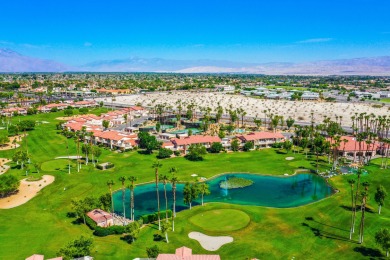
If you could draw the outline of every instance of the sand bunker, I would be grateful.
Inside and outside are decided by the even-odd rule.
[[[59,157],[54,158],[56,159],[79,159],[83,157],[81,156],[61,156]]]
[[[9,142],[1,146],[0,145],[0,150],[6,150],[15,149],[21,146],[17,142],[22,142],[22,137],[24,137],[24,135],[18,135],[9,138],[10,140]]]
[[[5,198],[1,198],[0,201],[0,209],[7,209],[16,207],[21,205],[27,202],[35,196],[36,196],[39,191],[50,184],[54,182],[55,178],[54,176],[48,175],[44,175],[41,180],[37,181],[26,181],[26,179],[23,179],[20,183],[19,189],[18,193]]]
[[[203,248],[209,251],[214,251],[218,250],[221,246],[225,245],[225,244],[233,242],[233,238],[229,236],[209,236],[199,232],[190,232],[188,236],[189,236],[189,238],[197,240]]]
[[[7,163],[11,161],[12,160],[10,160],[6,158],[0,158],[0,175],[4,174],[6,172],[10,169],[10,166],[9,165],[5,165],[5,163]]]
[[[286,157],[285,159],[289,161],[293,160],[295,158],[293,157]]]

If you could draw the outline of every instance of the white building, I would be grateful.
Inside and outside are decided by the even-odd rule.
[[[216,85],[215,88],[217,91],[228,92],[234,92],[235,90],[235,86],[227,85]]]

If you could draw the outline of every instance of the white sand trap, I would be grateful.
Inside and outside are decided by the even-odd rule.
[[[233,237],[227,236],[209,236],[199,232],[190,232],[188,236],[189,236],[189,238],[197,240],[203,248],[209,251],[214,251],[218,250],[221,246],[225,245],[225,244],[233,242]]]
[[[197,177],[199,175],[195,174],[190,175],[193,177]]]
[[[83,157],[81,156],[61,156],[59,157],[54,158],[56,159],[79,159]]]
[[[286,157],[285,159],[289,161],[295,159],[294,157]]]
[[[26,179],[21,180],[19,188],[19,191],[15,194],[5,198],[1,198],[0,201],[0,209],[7,209],[16,207],[21,205],[27,202],[35,196],[36,196],[39,191],[50,184],[54,182],[55,178],[54,176],[48,175],[44,175],[41,180],[37,181],[26,181]]]

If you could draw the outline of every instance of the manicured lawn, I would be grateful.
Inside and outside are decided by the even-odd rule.
[[[390,103],[390,98],[382,98],[380,101],[382,102],[389,103]]]
[[[350,203],[349,186],[346,181],[349,176],[338,176],[329,182],[341,192],[316,203],[295,208],[281,209],[235,205],[220,203],[211,203],[178,213],[175,223],[175,232],[169,232],[170,243],[153,242],[153,234],[158,233],[154,223],[143,228],[139,237],[132,246],[121,240],[120,236],[94,237],[95,245],[93,256],[97,259],[131,259],[137,257],[146,257],[145,248],[157,244],[163,252],[173,253],[176,247],[186,246],[192,248],[194,253],[210,253],[201,248],[198,242],[188,238],[188,232],[197,231],[210,235],[231,235],[235,242],[224,246],[214,253],[220,254],[223,259],[244,259],[249,258],[272,259],[344,259],[374,257],[380,254],[374,240],[374,232],[385,226],[390,226],[390,204],[387,199],[381,215],[377,215],[377,206],[374,200],[374,191],[380,183],[390,192],[390,171],[379,169],[379,159],[367,167],[369,174],[362,179],[371,182],[369,202],[369,210],[366,215],[365,230],[365,241],[363,246],[356,243],[358,234],[354,234],[353,241],[349,241]],[[74,218],[67,216],[71,209],[71,200],[91,196],[99,196],[109,191],[106,182],[111,179],[115,181],[114,189],[119,189],[121,185],[117,178],[121,176],[138,176],[138,183],[154,181],[154,172],[151,166],[156,159],[155,155],[142,155],[137,152],[116,153],[104,149],[98,162],[113,162],[116,168],[105,171],[96,170],[92,164],[84,165],[78,174],[73,166],[70,176],[66,172],[67,159],[54,160],[55,157],[67,155],[66,145],[67,140],[54,129],[57,122],[56,117],[63,116],[62,112],[32,116],[35,120],[47,121],[50,123],[38,125],[34,131],[29,132],[28,141],[28,148],[32,163],[41,164],[41,174],[49,174],[55,176],[55,182],[42,190],[39,195],[24,205],[10,210],[0,210],[0,259],[23,259],[35,253],[45,254],[46,258],[55,257],[58,250],[70,240],[77,238],[81,235],[92,236],[92,231],[84,225],[76,223]],[[247,172],[276,175],[291,174],[298,168],[315,169],[315,157],[306,159],[304,154],[278,153],[272,149],[258,151],[234,153],[208,154],[202,162],[190,162],[183,158],[163,159],[160,173],[167,174],[170,167],[175,166],[179,169],[178,178],[182,181],[190,181],[195,179],[190,175],[195,173],[208,178],[221,173],[230,172]],[[249,224],[241,229],[234,231],[207,231],[190,221],[191,217],[200,215],[213,210],[224,210],[231,209],[243,212],[251,218]],[[11,163],[12,168],[7,174],[11,174],[24,179],[24,172]],[[16,150],[0,151],[0,157],[11,157]],[[74,140],[69,140],[70,155],[76,155]],[[228,215],[224,221],[235,225],[235,215]],[[320,168],[329,168],[326,158],[322,158]],[[284,159],[288,156],[296,157],[291,162]],[[356,222],[360,223],[360,211]]]
[[[234,231],[239,230],[245,227],[249,224],[250,220],[249,215],[244,212],[240,210],[230,209],[214,209],[216,210],[211,210],[203,212],[193,216],[189,219],[191,223],[201,228],[206,231],[217,232]]]

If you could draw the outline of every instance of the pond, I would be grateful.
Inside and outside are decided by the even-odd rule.
[[[204,197],[204,202],[220,202],[244,205],[250,205],[281,208],[286,208],[299,206],[311,203],[327,197],[334,193],[334,190],[328,185],[324,179],[316,175],[305,173],[284,177],[269,176],[265,175],[249,174],[235,173],[237,174],[224,174],[207,181],[211,194]],[[135,211],[136,219],[142,215],[157,212],[156,192],[155,184],[152,183],[136,186],[135,191]],[[250,186],[244,188],[230,189],[220,189],[219,182],[234,176],[251,180],[255,182]],[[177,184],[176,200],[177,202],[176,211],[180,211],[188,208],[183,202],[183,192],[184,184]],[[121,190],[114,193],[114,204],[115,212],[119,214],[123,213],[122,200],[122,192]],[[165,211],[165,199],[164,195],[163,184],[159,183],[160,205],[160,209]],[[130,191],[126,189],[125,196],[125,200],[126,216],[129,216],[130,208]],[[172,192],[171,185],[167,184],[168,209],[172,209]],[[193,206],[201,203],[200,198],[193,202]]]

